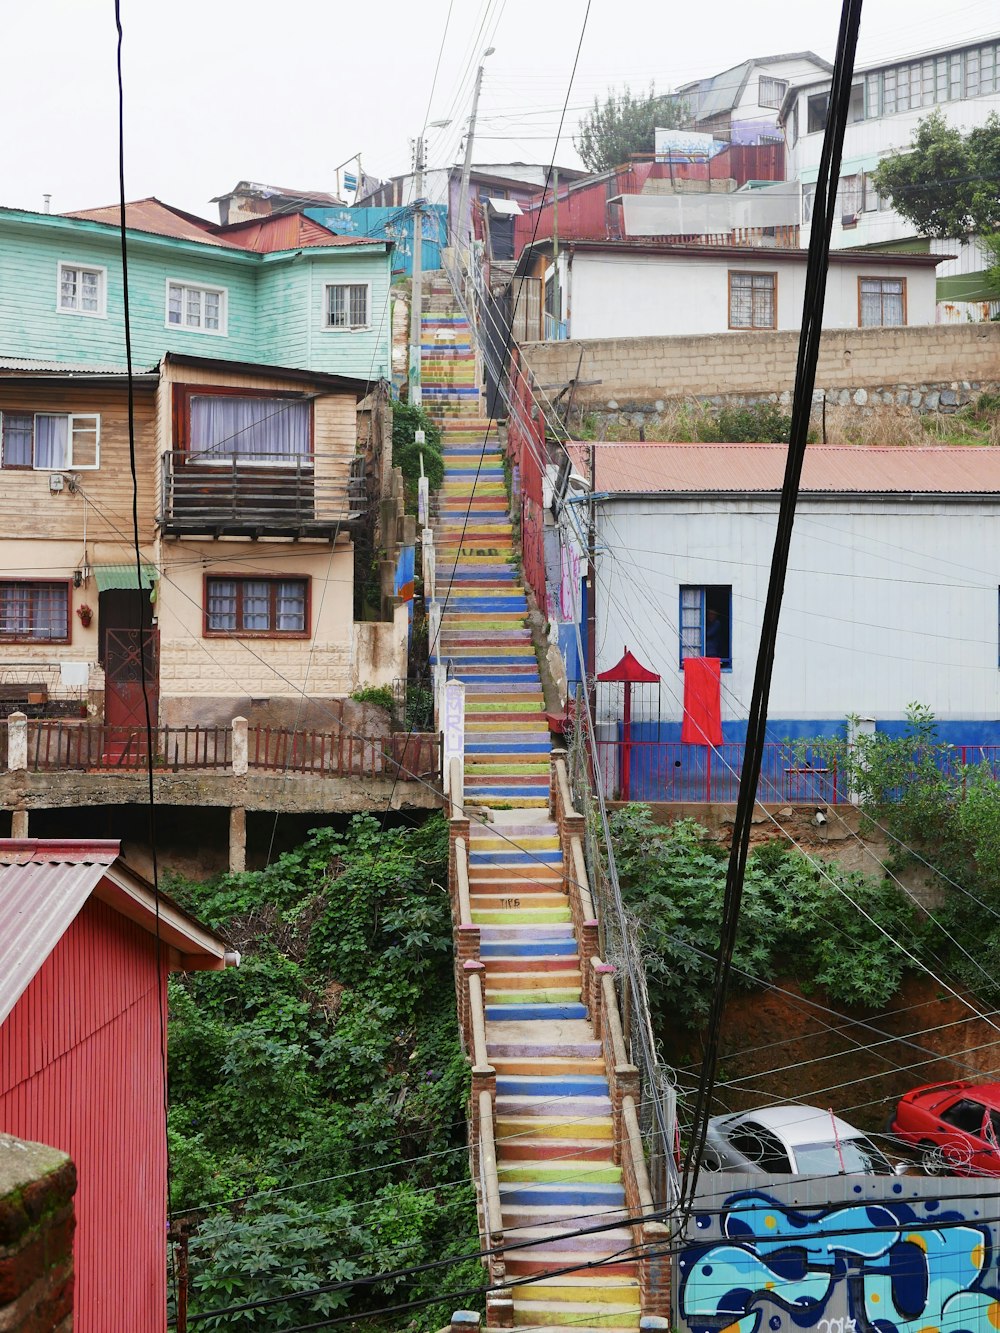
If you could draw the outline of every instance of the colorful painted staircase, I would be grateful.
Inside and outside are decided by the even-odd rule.
[[[497,1076],[496,1118],[498,1174],[504,1236],[515,1247],[504,1255],[512,1287],[515,1328],[570,1333],[638,1329],[640,1317],[638,1270],[626,1221],[622,1170],[614,1161],[611,1104],[603,1057],[581,997],[581,962],[566,892],[558,828],[549,818],[550,746],[537,661],[526,624],[527,600],[518,573],[498,442],[493,422],[483,417],[468,324],[456,311],[447,284],[434,281],[422,327],[423,404],[444,430],[445,477],[436,505],[437,597],[443,608],[437,659],[466,684],[464,806],[489,809],[491,822],[472,821],[468,843],[471,919],[479,926],[484,974],[487,1053]],[[605,1224],[607,1229],[571,1237],[565,1235]]]

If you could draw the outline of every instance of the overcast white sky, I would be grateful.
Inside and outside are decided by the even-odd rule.
[[[453,0],[437,85],[427,114],[435,67],[449,11],[449,0],[291,0],[242,0],[121,0],[125,35],[126,188],[129,199],[150,195],[214,218],[212,199],[243,178],[290,187],[333,190],[337,165],[360,150],[366,171],[383,177],[408,169],[411,140],[428,120],[451,118],[449,129],[428,132],[429,166],[456,160],[479,51],[495,46],[486,68],[475,157],[478,162],[549,161],[587,0]],[[43,192],[51,192],[53,212],[111,203],[118,197],[114,0],[0,0],[0,204],[41,209]],[[610,86],[667,91],[684,81],[720,71],[748,57],[810,49],[831,60],[840,13],[839,0],[723,1],[669,4],[662,0],[593,0],[558,162],[577,166],[571,134],[581,110]],[[1000,30],[997,0],[865,0],[858,63],[887,59]]]

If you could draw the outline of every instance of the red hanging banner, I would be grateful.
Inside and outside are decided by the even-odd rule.
[[[722,743],[721,707],[721,662],[720,658],[690,657],[683,660],[684,678],[684,706],[681,737],[682,742],[704,745],[718,745]]]

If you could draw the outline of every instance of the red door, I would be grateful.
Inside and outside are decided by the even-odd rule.
[[[108,728],[106,750],[124,765],[146,760],[147,698],[150,724],[156,728],[158,711],[158,631],[154,629],[109,629],[107,633],[105,652],[105,720]]]

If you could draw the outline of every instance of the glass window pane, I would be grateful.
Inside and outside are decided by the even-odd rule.
[[[4,413],[2,417],[2,467],[20,467],[31,468],[33,463],[32,451],[34,419],[29,413]]]
[[[702,655],[703,643],[703,589],[696,587],[681,588],[681,659]]]
[[[70,466],[82,468],[96,468],[98,463],[99,418],[95,416],[73,416],[72,421]]]
[[[367,310],[367,286],[363,284],[353,284],[350,289],[350,322],[352,327],[363,327],[368,323]]]
[[[216,292],[206,291],[204,295],[204,326],[209,329],[218,330],[220,326],[220,294]]]
[[[242,628],[248,631],[263,631],[269,629],[270,585],[264,581],[248,581],[243,582],[243,595]]]
[[[212,630],[224,631],[236,629],[236,581],[213,579],[208,581],[208,605],[207,612],[208,628]]]
[[[60,303],[63,308],[76,309],[77,287],[77,271],[71,268],[63,267],[61,271],[61,286]]]
[[[201,321],[201,293],[199,289],[185,288],[185,323],[190,327],[200,327]]]
[[[35,640],[65,640],[68,636],[68,590],[65,584],[18,582],[0,582],[0,635]]]
[[[98,311],[99,307],[100,287],[100,279],[101,275],[97,272],[84,270],[81,275],[81,309],[89,311]]]
[[[305,629],[305,584],[301,581],[288,581],[277,584],[277,621],[276,628],[280,631],[302,633]]]
[[[180,324],[182,320],[182,289],[179,285],[170,284],[168,288],[168,322],[172,324]]]
[[[347,315],[346,304],[346,290],[345,285],[329,285],[327,289],[328,297],[328,303],[327,322],[330,327],[345,327]]]
[[[59,470],[68,466],[69,416],[45,415],[36,415],[35,420],[35,451],[34,466],[39,469]]]

